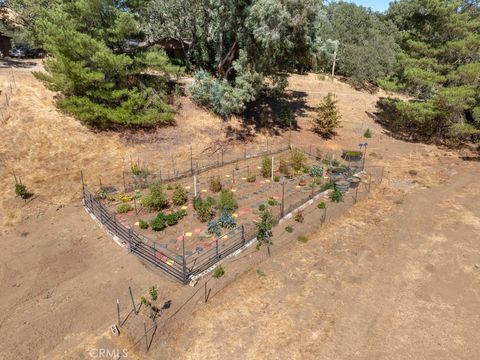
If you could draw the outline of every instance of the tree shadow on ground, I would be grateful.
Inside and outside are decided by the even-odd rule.
[[[4,58],[0,58],[0,68],[29,68],[34,67],[38,64],[32,61],[24,61],[12,59]]]
[[[267,92],[263,92],[256,100],[249,104],[242,118],[241,127],[236,129],[230,126],[227,129],[227,137],[234,138],[238,140],[245,140],[254,136],[260,132],[272,136],[276,136],[290,129],[297,131],[300,129],[297,118],[306,116],[308,112],[314,109],[307,104],[307,93],[300,91],[289,91],[279,96],[274,96]],[[286,115],[288,112],[292,116]]]
[[[373,112],[365,111],[366,115],[381,126],[385,134],[395,139],[411,143],[444,144],[443,140],[437,136],[433,135],[429,136],[421,133],[420,130],[413,127],[409,128],[404,124],[398,122],[398,113],[396,112],[394,103],[401,100],[393,100],[393,102],[388,102],[385,100],[392,100],[385,97],[380,97],[376,104],[377,111]]]

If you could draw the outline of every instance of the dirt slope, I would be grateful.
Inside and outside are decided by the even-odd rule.
[[[480,261],[479,234],[478,163],[464,163],[451,153],[429,146],[400,142],[387,137],[370,116],[380,95],[359,92],[340,82],[322,81],[311,75],[290,77],[290,92],[297,99],[300,129],[293,133],[293,142],[339,150],[365,141],[362,135],[367,126],[374,130],[374,138],[369,140],[369,164],[386,166],[384,188],[374,197],[316,235],[306,244],[294,244],[261,266],[268,276],[259,278],[254,268],[198,310],[189,324],[179,324],[165,331],[153,347],[153,358],[299,358],[428,358],[441,357],[470,358],[478,349],[479,332],[474,327],[480,309],[477,291]],[[186,150],[192,142],[196,149],[206,148],[213,142],[226,140],[225,130],[228,125],[239,126],[235,119],[230,123],[224,123],[183,99],[177,127],[158,130],[152,133],[123,136],[110,133],[94,134],[73,119],[58,112],[53,105],[53,95],[30,75],[31,68],[14,68],[17,85],[6,113],[6,121],[1,123],[2,137],[0,144],[0,184],[3,190],[0,206],[1,245],[0,270],[0,358],[90,359],[88,349],[101,344],[105,332],[115,320],[115,302],[118,297],[123,307],[128,305],[128,285],[139,295],[155,284],[165,293],[174,293],[179,289],[122,251],[92,221],[80,206],[80,170],[84,168],[91,183],[99,175],[105,178],[117,174],[127,165],[131,154],[148,153],[159,157]],[[343,118],[339,136],[323,142],[310,131],[309,115],[322,96],[331,91],[336,92]],[[13,197],[12,167],[38,195],[26,205]],[[0,83],[5,90],[12,70],[0,68]],[[131,352],[129,358],[146,358]],[[409,170],[419,171],[413,178]]]

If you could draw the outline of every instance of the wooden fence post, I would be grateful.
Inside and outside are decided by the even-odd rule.
[[[182,237],[182,265],[183,281],[185,285],[187,281],[187,274],[185,256],[185,232],[183,232]]]
[[[271,181],[273,184],[274,180],[274,156],[272,156],[271,172]]]
[[[190,146],[190,161],[191,173],[192,177],[194,173],[193,164],[193,152],[191,144]]]

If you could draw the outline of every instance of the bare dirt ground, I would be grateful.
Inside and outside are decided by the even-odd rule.
[[[369,140],[369,164],[386,166],[385,181],[373,197],[358,204],[343,217],[332,222],[319,233],[311,235],[308,244],[293,243],[260,266],[267,276],[259,276],[253,268],[197,310],[190,322],[176,324],[161,334],[149,354],[129,353],[129,358],[247,358],[251,359],[368,358],[474,358],[480,350],[480,332],[475,327],[479,320],[480,232],[480,189],[478,183],[479,163],[461,161],[456,154],[431,146],[401,142],[388,137],[372,119],[376,101],[380,95],[355,91],[344,83],[321,80],[311,75],[290,77],[290,90],[304,101],[303,110],[298,112],[300,129],[293,133],[293,142],[337,150],[365,141],[362,135],[367,126],[374,130],[374,138]],[[0,162],[1,207],[0,298],[0,359],[88,359],[94,357],[87,350],[102,343],[109,325],[115,322],[115,300],[119,298],[122,306],[128,306],[128,286],[132,286],[135,294],[145,293],[149,286],[157,284],[162,293],[176,294],[178,287],[121,250],[86,214],[80,204],[80,170],[84,169],[90,178],[119,173],[132,153],[183,151],[193,141],[196,149],[207,147],[213,142],[226,140],[226,124],[183,99],[177,127],[129,137],[111,133],[95,134],[70,117],[60,113],[53,106],[53,95],[33,78],[29,67],[16,67],[14,71],[17,85],[1,125]],[[344,125],[334,139],[324,142],[308,130],[311,109],[327,91],[336,93]],[[28,204],[14,198],[12,168],[37,195]],[[10,68],[0,68],[0,83],[4,89],[11,73]]]

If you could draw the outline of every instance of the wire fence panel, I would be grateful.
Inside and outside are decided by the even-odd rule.
[[[84,205],[114,237],[114,239],[143,261],[151,265],[184,284],[212,269],[216,264],[243,247],[256,237],[255,216],[219,238],[213,238],[195,250],[191,249],[185,252],[185,237],[179,236],[182,246],[181,253],[165,246],[134,231],[133,225],[125,225],[102,201],[101,194],[93,195],[84,189]],[[182,179],[177,183],[185,186],[189,197],[195,198],[197,188],[206,188],[211,178],[221,175],[227,179],[224,185],[226,189],[236,187],[242,192],[247,183],[236,184],[236,180],[246,180],[250,175],[259,177],[264,184],[262,190],[254,191],[254,200],[247,200],[246,206],[252,209],[255,215],[255,209],[260,203],[265,204],[271,200],[277,203],[270,206],[274,225],[279,224],[283,218],[289,218],[296,215],[296,211],[303,210],[326,189],[320,185],[299,186],[298,179],[282,177],[280,182],[278,176],[266,179],[261,174],[261,156],[279,154],[275,158],[281,161],[275,163],[278,167],[287,154],[280,154],[288,148],[284,146],[275,147],[271,146],[262,153],[257,148],[255,153],[244,151],[239,157],[238,152],[229,154],[216,151],[217,159],[210,157],[210,163],[206,163],[200,171],[190,169],[183,172],[175,171],[169,179],[178,178]],[[362,173],[362,180],[355,190],[347,193],[354,198],[354,202],[370,193],[371,188],[379,185],[383,177],[383,167],[373,166],[363,167],[363,164],[349,162],[348,171],[338,179],[346,179],[356,173]],[[335,154],[320,151],[314,148],[296,148],[308,155],[310,165],[314,164],[322,168],[335,160]],[[136,176],[137,181],[127,185],[124,173],[124,187],[129,188],[144,187],[155,181],[157,175],[149,174],[143,178]],[[219,170],[203,174],[206,168],[219,169]],[[117,190],[112,186],[101,188],[104,190],[110,188]],[[158,177],[165,181],[158,172]],[[262,196],[266,197],[255,203]],[[329,182],[336,178],[330,177]],[[241,160],[242,166],[238,165]]]

